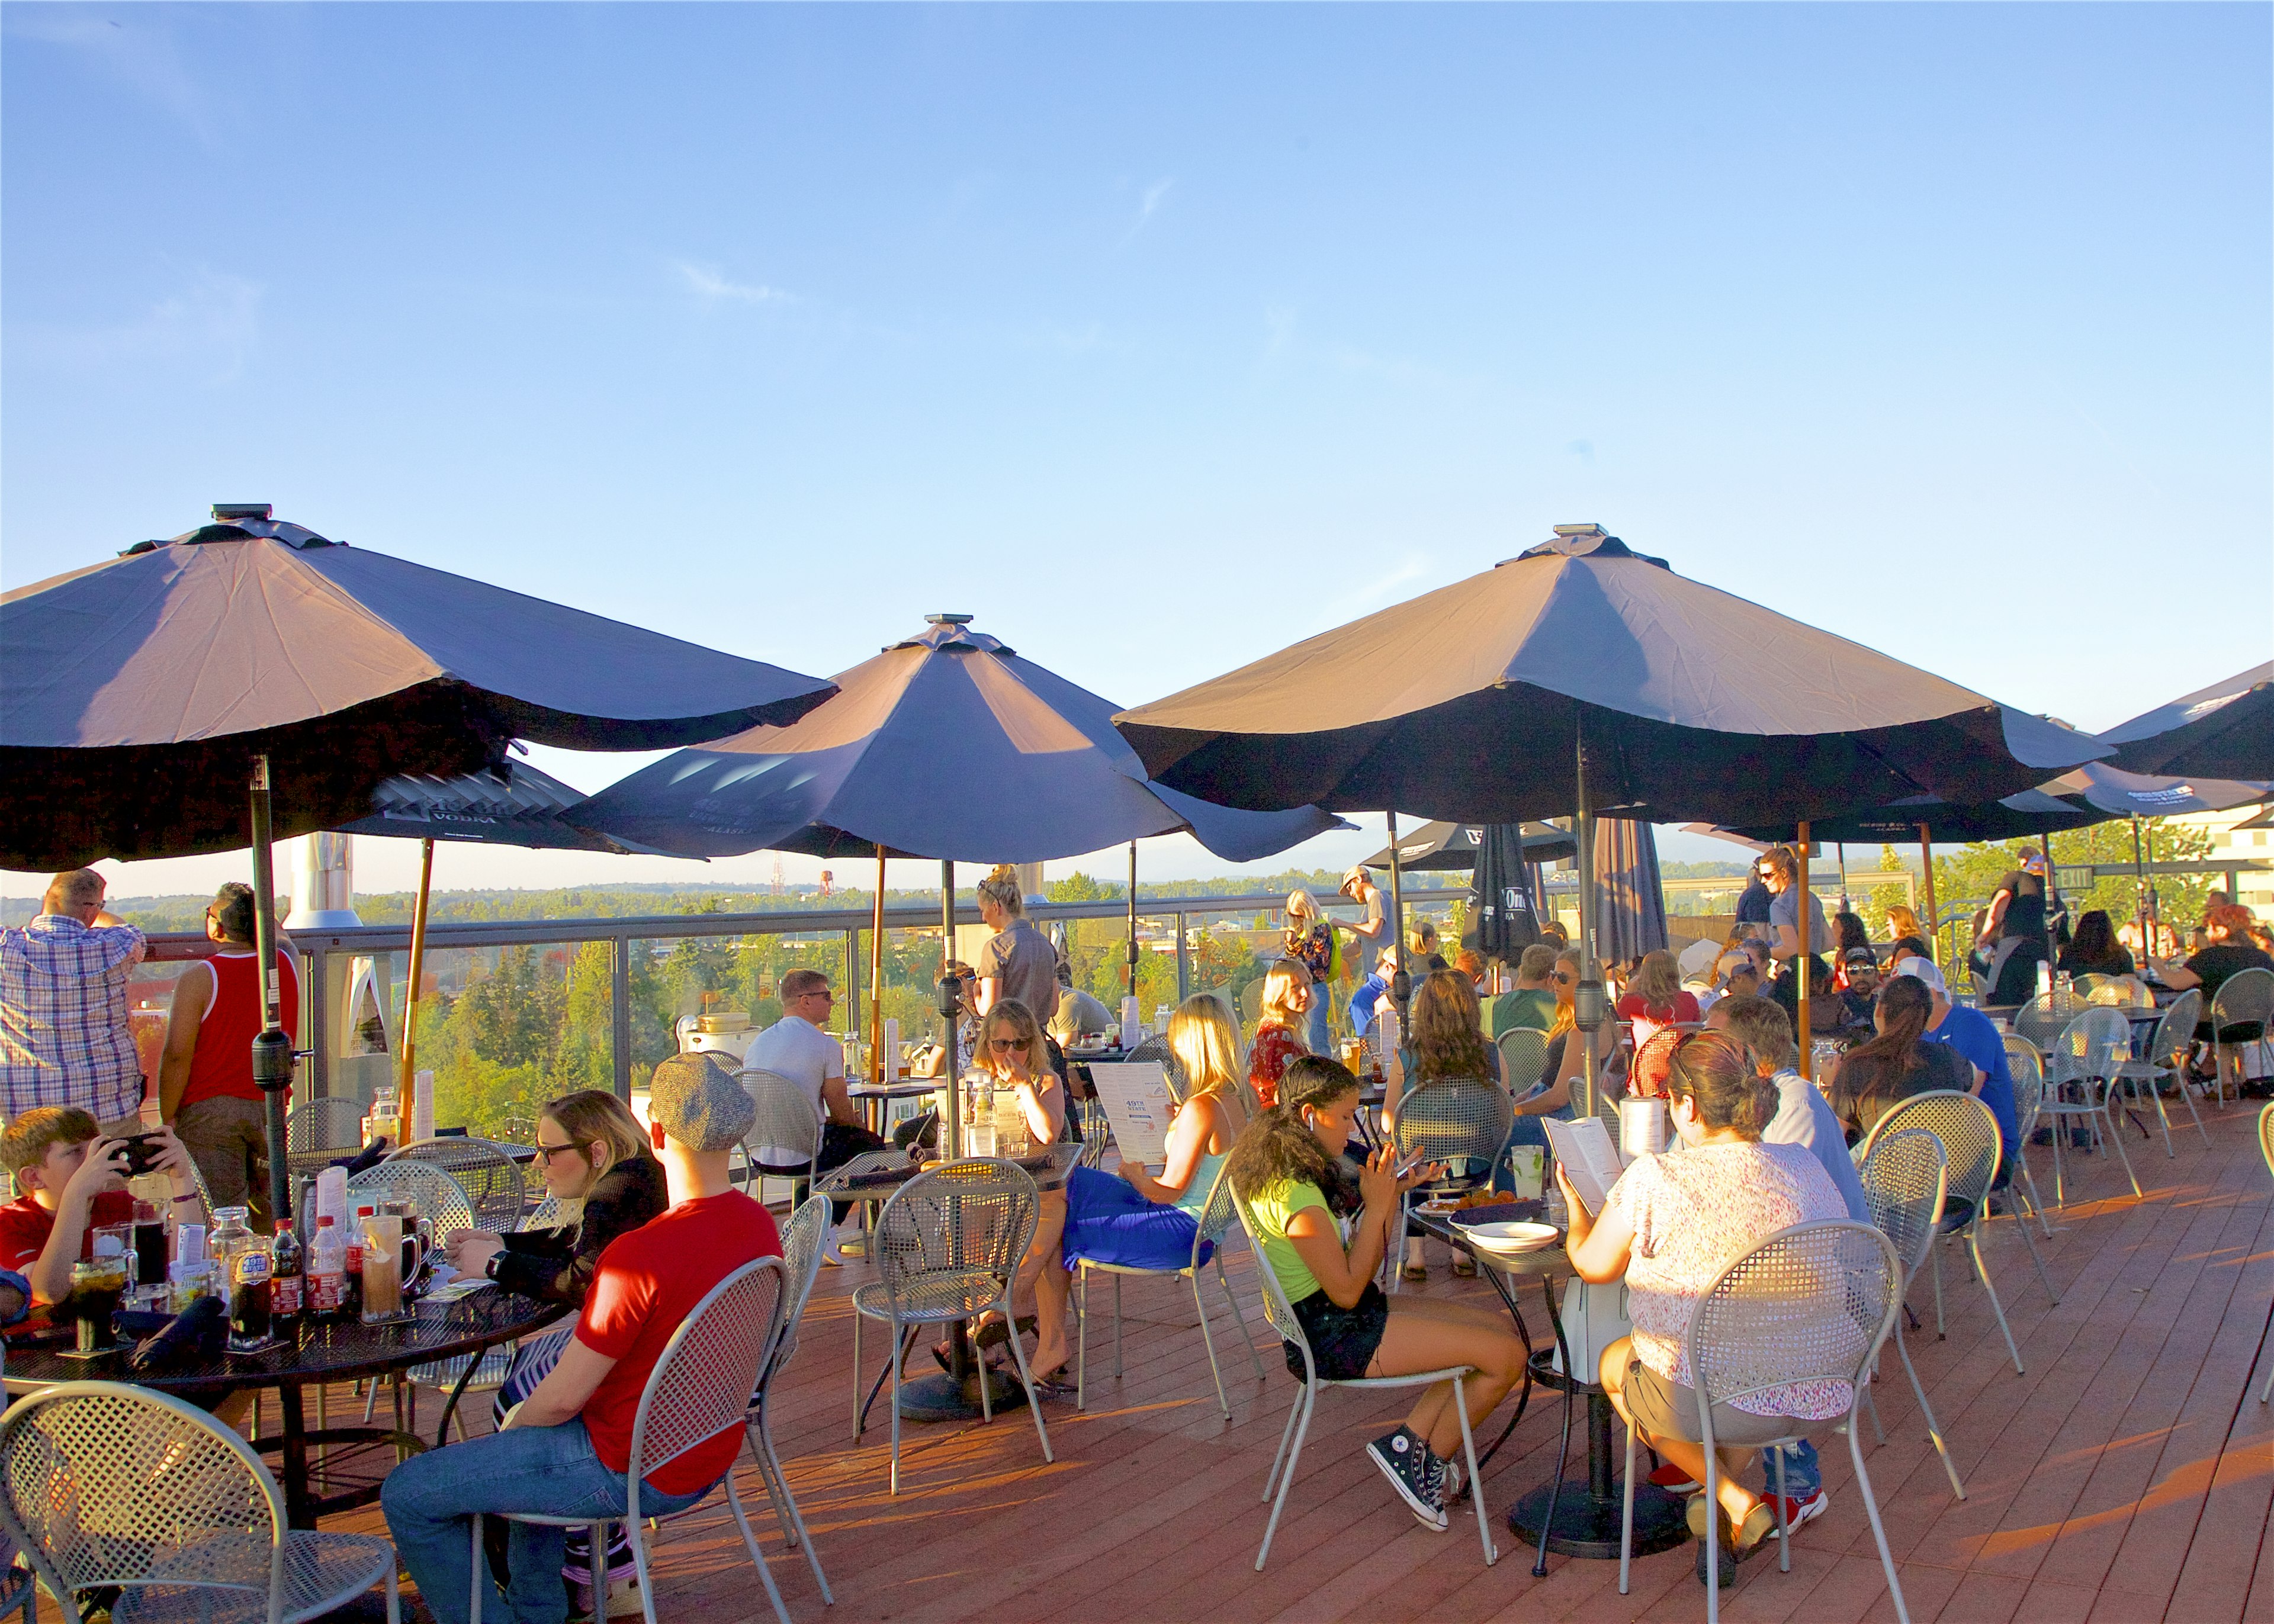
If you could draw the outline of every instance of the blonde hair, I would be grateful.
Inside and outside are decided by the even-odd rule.
[[[1309,988],[1313,983],[1307,966],[1299,959],[1283,957],[1274,963],[1265,977],[1261,1001],[1261,1022],[1292,1028],[1296,1023],[1297,1012],[1291,1006],[1291,997],[1298,989]]]
[[[980,1052],[974,1057],[975,1065],[993,1074],[1003,1075],[995,1059],[991,1039],[998,1023],[1009,1023],[1014,1038],[1027,1053],[1028,1071],[1038,1079],[1044,1074],[1055,1076],[1040,1026],[1030,1009],[1020,1000],[1005,999],[993,1004],[981,1022],[979,1032]]]
[[[998,865],[975,886],[980,898],[994,901],[1010,918],[1023,917],[1024,898],[1018,883],[1016,870],[1012,865]]]
[[[1548,1034],[1550,1040],[1576,1028],[1576,983],[1580,968],[1580,956],[1576,949],[1567,948],[1556,954],[1555,965],[1559,967],[1569,965],[1573,973],[1573,982],[1555,985],[1556,1007]]]
[[[1645,955],[1629,983],[1629,992],[1641,996],[1652,1008],[1673,1005],[1681,993],[1679,965],[1669,950],[1657,950]]]
[[[1245,1094],[1246,1065],[1238,1026],[1224,1002],[1212,994],[1196,994],[1186,999],[1171,1018],[1166,1034],[1171,1050],[1185,1071],[1185,1100],[1211,1095],[1228,1097]]]
[[[586,1193],[611,1169],[628,1162],[651,1157],[649,1138],[626,1105],[612,1093],[594,1088],[576,1091],[541,1105],[539,1116],[551,1119],[587,1162],[592,1174]],[[584,1196],[559,1200],[556,1207],[563,1225],[581,1226]],[[596,1143],[601,1146],[600,1158],[592,1161],[590,1147]]]

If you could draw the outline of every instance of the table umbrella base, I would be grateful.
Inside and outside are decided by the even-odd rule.
[[[1618,1492],[1600,1499],[1592,1493],[1585,1478],[1567,1478],[1555,1496],[1554,1522],[1548,1531],[1547,1550],[1564,1556],[1616,1560],[1620,1552],[1622,1500]],[[1638,1557],[1668,1550],[1690,1539],[1683,1498],[1646,1482],[1636,1485],[1632,1553]],[[1506,1517],[1512,1535],[1536,1548],[1555,1485],[1539,1488],[1517,1500]]]
[[[902,1381],[899,1411],[905,1420],[925,1422],[960,1421],[983,1418],[978,1384],[978,1372],[960,1380],[943,1372]],[[986,1374],[992,1384],[989,1398],[997,1414],[1026,1404],[1026,1392],[1013,1375],[998,1371]]]

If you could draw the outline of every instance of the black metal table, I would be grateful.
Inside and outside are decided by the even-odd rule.
[[[369,1426],[308,1430],[303,1394],[308,1387],[388,1375],[431,1362],[464,1356],[467,1366],[449,1395],[434,1442],[445,1441],[453,1413],[484,1350],[530,1334],[568,1313],[567,1307],[492,1287],[450,1303],[418,1302],[413,1321],[368,1327],[355,1320],[302,1322],[295,1342],[256,1355],[227,1354],[158,1375],[139,1376],[127,1366],[124,1351],[91,1358],[67,1357],[41,1344],[9,1348],[4,1380],[11,1396],[68,1381],[115,1380],[184,1397],[215,1398],[244,1388],[276,1387],[282,1417],[282,1435],[259,1447],[282,1450],[281,1481],[291,1528],[314,1529],[320,1517],[370,1503],[379,1496],[377,1482],[320,1495],[310,1485],[311,1445],[423,1447],[418,1440],[392,1429]]]
[[[1474,1259],[1506,1305],[1527,1350],[1528,1386],[1508,1425],[1479,1462],[1480,1471],[1521,1421],[1532,1381],[1562,1391],[1563,1401],[1557,1464],[1553,1480],[1519,1499],[1506,1515],[1511,1534],[1538,1545],[1533,1575],[1545,1575],[1547,1553],[1599,1560],[1616,1560],[1620,1553],[1623,1500],[1613,1462],[1614,1409],[1600,1383],[1577,1378],[1561,1315],[1555,1282],[1575,1274],[1562,1244],[1519,1253],[1500,1252],[1473,1244],[1451,1215],[1415,1210],[1412,1221],[1442,1241]],[[1690,1538],[1682,1499],[1645,1480],[1635,1485],[1632,1551],[1638,1557],[1672,1548]],[[1533,1350],[1517,1301],[1517,1286],[1525,1280],[1538,1280],[1555,1335],[1555,1350]],[[1588,1400],[1588,1473],[1584,1482],[1565,1481],[1576,1397],[1583,1393]],[[1538,1220],[1541,1202],[1515,1202],[1514,1218]]]

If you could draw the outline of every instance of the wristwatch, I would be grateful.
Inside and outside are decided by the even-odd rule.
[[[493,1253],[486,1262],[484,1270],[486,1277],[493,1282],[497,1279],[497,1267],[503,1252],[500,1252]]]

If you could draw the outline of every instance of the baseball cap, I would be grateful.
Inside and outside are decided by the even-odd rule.
[[[1894,972],[1897,975],[1909,975],[1927,984],[1932,990],[1947,996],[1947,989],[1940,971],[1931,962],[1916,956],[1907,956],[1897,962]]]
[[[1846,963],[1852,966],[1859,965],[1876,968],[1877,958],[1872,951],[1865,946],[1849,950],[1844,957]]]
[[[649,1118],[672,1139],[695,1153],[713,1153],[729,1150],[746,1137],[756,1121],[756,1102],[717,1054],[706,1051],[670,1056],[657,1066],[651,1083]]]

